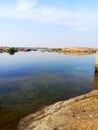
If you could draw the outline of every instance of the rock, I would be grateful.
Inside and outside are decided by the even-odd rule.
[[[51,130],[49,129],[56,130],[80,130],[78,129],[85,130],[97,130],[98,128],[98,90],[95,90],[87,94],[77,97],[73,99],[71,99],[67,101],[62,101],[58,102],[55,104],[49,106],[40,111],[33,114],[31,114],[21,119],[19,123],[19,130]]]

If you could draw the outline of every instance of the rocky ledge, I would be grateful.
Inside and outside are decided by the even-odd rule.
[[[31,115],[27,116],[20,120],[19,125],[19,130],[98,130],[98,90],[95,90],[87,94],[71,99],[67,101],[61,101],[56,103],[56,104],[49,106],[38,112],[34,114],[29,114]]]

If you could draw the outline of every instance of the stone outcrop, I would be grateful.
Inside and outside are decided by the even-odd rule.
[[[95,90],[87,94],[77,97],[73,99],[71,99],[67,101],[62,101],[58,102],[55,104],[45,108],[42,110],[40,110],[40,111],[25,117],[24,118],[20,120],[19,125],[19,130],[98,130],[98,90]]]

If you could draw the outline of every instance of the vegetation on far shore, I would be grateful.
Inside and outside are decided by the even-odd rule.
[[[38,47],[40,48],[34,47],[36,48],[30,47],[0,47],[0,51],[1,53],[6,52],[12,55],[16,52],[23,52],[36,51],[41,50],[39,51],[46,52],[44,51],[51,52],[57,52],[67,54],[75,54],[79,55],[84,54],[89,54],[96,53],[96,52],[98,49],[97,48],[93,48],[81,47],[67,48],[44,48]]]
[[[8,49],[8,53],[12,55],[16,52],[16,49],[13,47],[12,47]]]
[[[52,51],[61,51],[63,49],[61,48],[53,48]]]

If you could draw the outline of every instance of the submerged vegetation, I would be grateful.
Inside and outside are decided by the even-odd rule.
[[[18,125],[18,122],[21,117],[21,114],[15,112],[9,108],[5,107],[2,107],[0,103],[0,119],[1,117],[0,124],[0,130],[17,130],[16,125]],[[13,122],[13,123],[12,124],[12,122]]]

